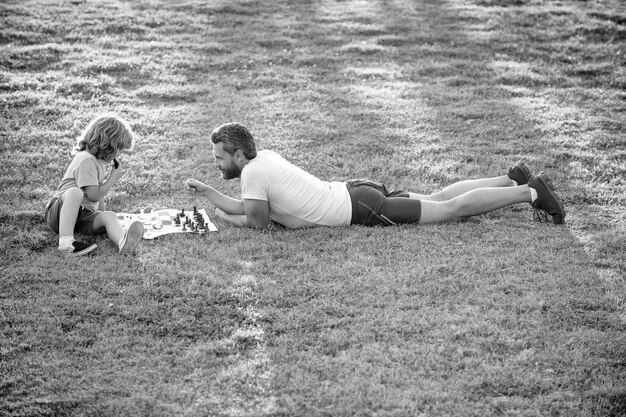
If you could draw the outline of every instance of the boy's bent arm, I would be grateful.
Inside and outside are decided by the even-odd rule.
[[[108,181],[99,186],[98,185],[86,186],[84,188],[85,193],[88,199],[93,202],[101,202],[106,195],[111,189],[114,183]]]
[[[107,179],[103,183],[99,185],[95,185],[85,186],[84,189],[86,195],[89,200],[93,202],[98,202],[102,200],[108,193],[113,187],[117,181],[121,178],[122,174],[122,167],[118,164],[117,168],[113,168],[110,173]]]

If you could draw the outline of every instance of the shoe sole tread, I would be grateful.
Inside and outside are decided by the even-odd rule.
[[[130,255],[134,253],[137,247],[143,238],[144,230],[143,224],[139,222],[133,222],[130,226],[127,232],[126,239],[123,245],[120,249],[119,253],[123,255]]]
[[[560,212],[552,214],[553,213],[547,212],[552,216],[553,224],[563,224],[565,216],[565,210],[563,205],[559,198],[554,191],[555,190],[554,185],[550,179],[545,175],[545,174],[541,173],[532,179],[532,185],[535,185],[536,183],[541,186],[545,189],[549,197],[551,197],[557,204]],[[544,205],[538,204],[536,200],[535,204],[545,209]]]

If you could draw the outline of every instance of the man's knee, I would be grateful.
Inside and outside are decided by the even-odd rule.
[[[455,221],[460,220],[466,217],[464,213],[465,209],[463,203],[455,199],[451,200],[443,201],[422,201],[422,211],[420,224],[436,223],[448,221]]]

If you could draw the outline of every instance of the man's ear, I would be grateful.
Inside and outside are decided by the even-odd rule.
[[[241,149],[237,149],[235,152],[235,158],[239,161],[243,160],[244,158],[243,151]]]

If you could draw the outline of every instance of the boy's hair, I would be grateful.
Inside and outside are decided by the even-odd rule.
[[[127,122],[114,114],[109,113],[100,116],[91,121],[78,139],[75,149],[78,152],[86,150],[98,159],[107,160],[114,156],[118,150],[132,149],[134,145],[134,139],[133,134]]]
[[[223,148],[228,154],[232,155],[239,149],[241,149],[245,157],[250,160],[255,158],[257,156],[257,152],[255,142],[253,136],[245,126],[234,122],[221,125],[212,132],[211,137],[212,144],[223,143]]]

